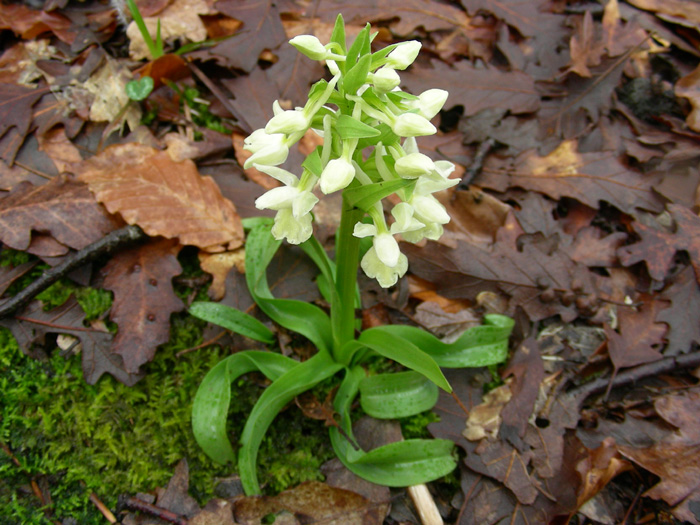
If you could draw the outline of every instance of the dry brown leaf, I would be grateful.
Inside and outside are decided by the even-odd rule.
[[[60,173],[68,170],[71,165],[83,161],[79,151],[68,138],[63,127],[57,127],[42,135],[37,136],[40,151],[44,151],[51,159],[56,166],[57,171]]]
[[[695,70],[678,80],[675,85],[675,95],[688,99],[693,109],[686,118],[686,122],[690,128],[696,131],[700,131],[700,65]]]
[[[105,276],[103,287],[114,292],[114,299],[109,318],[120,326],[113,343],[112,352],[122,357],[125,370],[129,373],[137,373],[141,365],[151,360],[155,353],[157,346],[168,341],[170,334],[170,314],[184,309],[183,303],[173,292],[171,278],[183,272],[176,256],[180,248],[171,240],[160,240],[135,248],[121,252],[109,261],[102,271]]]
[[[570,45],[571,65],[570,70],[582,77],[588,77],[592,76],[589,66],[596,66],[600,64],[605,45],[603,41],[597,37],[592,15],[590,11],[587,10],[577,30],[570,40]]]
[[[631,464],[620,458],[615,442],[614,438],[609,437],[604,439],[602,443],[597,449],[590,451],[589,455],[576,464],[576,469],[582,477],[582,484],[579,490],[577,501],[577,507],[581,506],[597,494],[615,477],[621,473],[631,468]]]
[[[210,299],[214,301],[219,301],[224,298],[226,291],[226,278],[228,274],[234,267],[241,273],[245,273],[245,265],[244,263],[245,253],[243,248],[236,250],[212,254],[204,252],[200,252],[199,259],[202,270],[212,275],[213,279],[207,293]]]
[[[104,204],[111,213],[120,213],[127,223],[139,225],[148,235],[177,238],[182,245],[194,245],[210,252],[236,249],[243,244],[243,231],[239,217],[233,204],[223,196],[215,182],[209,177],[201,177],[192,161],[173,162],[166,152],[159,152],[153,148],[133,143],[113,146],[73,168],[83,181],[87,182],[98,200]]]
[[[511,400],[512,393],[507,383],[492,390],[483,396],[483,402],[472,409],[469,414],[466,424],[466,428],[462,433],[464,437],[471,441],[477,441],[487,437],[494,439],[498,434],[502,421],[501,416],[501,412],[506,404]]]

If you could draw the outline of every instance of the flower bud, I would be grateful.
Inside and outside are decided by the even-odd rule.
[[[320,186],[321,190],[325,195],[347,187],[352,181],[355,175],[355,169],[352,164],[343,158],[337,158],[328,162],[321,175],[320,180]]]
[[[396,118],[392,126],[392,131],[396,134],[403,137],[410,137],[432,135],[438,130],[425,118],[415,113],[404,113]]]
[[[289,149],[285,141],[285,136],[282,134],[267,134],[264,129],[258,129],[244,140],[244,149],[254,154],[244,162],[244,168],[247,169],[257,163],[263,165],[276,166],[285,162],[289,153]]]
[[[421,48],[421,42],[413,40],[401,43],[386,56],[388,60],[386,66],[393,69],[403,70],[413,63],[417,56]]]
[[[409,104],[410,107],[418,109],[420,115],[429,120],[433,118],[443,107],[449,95],[447,91],[439,89],[430,89],[419,95],[418,100],[411,101]]]
[[[302,111],[294,110],[288,110],[276,115],[269,121],[265,127],[265,132],[269,134],[279,134],[279,133],[288,135],[297,132],[307,130],[310,124],[309,120]]]
[[[389,92],[400,84],[400,78],[394,69],[386,67],[382,67],[372,75],[371,80],[376,89],[383,92]]]
[[[288,42],[306,56],[313,60],[324,60],[327,54],[327,50],[315,36],[309,35],[300,35],[293,38]]]
[[[273,188],[255,200],[255,207],[261,210],[266,209],[279,210],[285,208],[290,208],[292,205],[294,200],[298,197],[300,192],[296,187],[286,186],[281,186],[279,187]]]
[[[407,179],[414,179],[431,173],[435,168],[433,161],[426,155],[419,153],[412,153],[398,159],[395,164],[396,173],[401,177]]]
[[[400,254],[401,254],[398,244],[394,237],[389,233],[382,233],[375,236],[373,240],[373,245],[380,261],[387,266],[393,268],[398,264]]]
[[[444,206],[433,197],[429,196],[414,195],[414,196],[411,202],[417,214],[431,222],[439,224],[446,224],[450,221],[450,217]]]

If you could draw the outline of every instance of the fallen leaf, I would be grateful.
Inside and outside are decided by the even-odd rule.
[[[38,135],[39,149],[44,152],[49,156],[56,166],[57,171],[60,173],[67,171],[72,164],[83,161],[79,151],[67,137],[64,128],[57,127],[42,135]]]
[[[198,42],[206,40],[207,36],[206,28],[198,15],[205,15],[210,13],[211,9],[205,0],[175,0],[155,16],[144,16],[143,20],[154,41],[158,22],[160,22],[161,37],[163,42],[180,39],[192,42]],[[139,60],[146,58],[152,58],[143,38],[135,22],[131,21],[126,32],[129,42],[129,53],[132,59]]]
[[[410,92],[417,95],[428,89],[439,88],[449,90],[449,96],[445,105],[445,110],[460,104],[464,109],[463,114],[468,117],[488,108],[497,108],[507,110],[514,114],[535,112],[540,106],[540,96],[535,88],[534,81],[529,75],[518,71],[504,72],[494,68],[488,69],[477,69],[467,61],[460,61],[452,67],[437,61],[431,61],[431,67],[416,65],[402,75],[402,86],[407,87]]]
[[[605,44],[596,33],[592,15],[590,11],[586,11],[585,15],[579,21],[578,28],[570,40],[570,48],[571,62],[570,71],[577,73],[580,77],[591,77],[592,74],[588,67],[600,65],[601,57],[604,52]]]
[[[114,301],[110,311],[110,319],[118,324],[119,328],[111,351],[123,358],[125,370],[129,373],[137,373],[141,365],[151,360],[155,354],[157,346],[168,341],[170,336],[170,315],[185,308],[183,304],[173,291],[171,279],[183,271],[175,256],[180,248],[170,240],[161,240],[121,252],[111,259],[101,271],[105,277],[103,286],[114,293]]]
[[[686,353],[691,350],[693,343],[700,343],[700,287],[697,283],[696,276],[689,266],[681,271],[673,280],[671,284],[663,292],[661,297],[670,301],[670,307],[660,311],[656,317],[657,322],[665,323],[669,326],[667,347],[665,355],[676,355]]]
[[[362,525],[381,524],[384,517],[375,512],[375,505],[362,496],[347,490],[332,487],[316,481],[307,481],[293,488],[282,492],[276,496],[256,496],[237,499],[234,503],[234,515],[236,522],[245,525],[257,523],[265,516],[282,511],[287,511],[309,523],[319,522],[340,525]]]
[[[660,302],[656,301],[652,303],[646,302],[637,310],[630,308],[621,308],[618,314],[619,334],[605,324],[605,333],[608,340],[608,350],[615,369],[634,366],[659,360],[663,357],[659,349],[663,347],[663,339],[667,329],[663,324],[655,321],[657,317]]]
[[[43,344],[47,334],[68,334],[81,340],[82,348],[82,361],[83,377],[88,384],[94,385],[104,373],[108,373],[127,386],[132,386],[143,377],[143,374],[126,372],[121,357],[112,353],[110,348],[113,340],[113,335],[107,331],[84,327],[85,314],[75,299],[71,297],[65,304],[48,312],[44,311],[40,301],[34,301],[13,319],[0,320],[0,324],[11,330],[23,352],[33,358],[40,358],[31,350],[36,343]]]
[[[44,94],[48,93],[48,88],[34,88],[8,83],[0,83],[0,138],[4,137],[12,129],[14,136],[13,145],[9,148],[4,148],[0,153],[3,158],[11,167],[17,152],[29,130],[32,120],[32,107]]]
[[[212,301],[219,301],[224,298],[226,291],[226,278],[229,272],[235,267],[239,273],[245,273],[245,265],[244,260],[245,254],[242,248],[235,251],[231,251],[213,254],[202,252],[198,253],[201,269],[212,275],[213,279],[207,293],[209,297]]]
[[[700,283],[700,217],[684,206],[670,203],[667,208],[675,222],[675,232],[665,231],[661,226],[655,227],[648,226],[638,221],[632,222],[632,228],[641,238],[640,242],[619,248],[618,253],[621,263],[625,266],[630,266],[644,260],[652,278],[659,281],[664,280],[673,262],[676,251],[685,250],[690,254],[698,283]]]
[[[538,22],[539,17],[541,16],[540,9],[544,4],[544,0],[500,0],[496,1],[484,0],[461,0],[461,3],[470,15],[475,15],[482,10],[491,12],[495,16],[503,20],[510,25],[514,27],[524,36],[535,36],[540,29]]]
[[[28,183],[23,183],[14,188],[12,192],[0,200],[0,241],[16,250],[27,250],[31,242],[32,231],[49,234],[62,244],[77,250],[89,245],[120,226],[120,221],[108,215],[102,207],[96,203],[87,186],[68,175],[59,175],[43,186],[35,187]]]
[[[673,16],[685,19],[694,23],[700,23],[700,7],[694,3],[688,3],[683,0],[628,0],[628,3],[640,9],[648,10],[658,14]]]
[[[156,502],[157,506],[184,517],[190,518],[199,513],[200,508],[196,500],[188,494],[189,484],[189,469],[187,459],[183,458],[177,464],[165,490],[158,490],[158,496]]]
[[[508,385],[506,384],[493,389],[483,396],[482,403],[476,406],[470,410],[466,423],[466,427],[461,434],[470,441],[478,441],[484,438],[488,438],[492,440],[498,435],[502,421],[501,414],[502,409],[511,399],[513,394]]]
[[[254,69],[262,52],[267,49],[274,49],[287,42],[286,35],[280,19],[280,14],[276,4],[270,0],[219,0],[216,4],[216,10],[227,16],[243,22],[243,27],[231,37],[208,50],[200,53],[210,59],[215,58],[221,61],[228,67],[250,72]]]
[[[480,324],[472,310],[466,308],[456,312],[447,312],[441,307],[439,303],[430,301],[425,301],[416,307],[416,312],[414,317],[415,321],[430,331],[441,339],[444,343],[451,343],[458,339],[465,331],[474,326]]]
[[[615,477],[631,468],[630,464],[620,458],[614,439],[607,437],[597,449],[590,451],[590,454],[577,463],[576,469],[581,476],[582,481],[578,494],[577,507],[581,506],[597,494]]]
[[[659,178],[642,174],[627,167],[614,152],[578,153],[576,141],[565,141],[547,156],[540,156],[533,150],[525,152],[514,159],[502,160],[490,157],[485,164],[482,175],[476,180],[476,184],[502,192],[511,187],[518,187],[528,190],[541,192],[556,200],[566,197],[572,198],[594,209],[600,208],[600,201],[606,201],[634,217],[637,208],[659,212],[662,208],[661,200],[651,190]]]
[[[177,238],[182,245],[192,244],[212,253],[240,247],[243,241],[243,230],[234,205],[222,195],[216,183],[209,177],[201,177],[192,161],[173,162],[167,153],[134,143],[116,145],[74,167],[81,180],[87,182],[97,199],[104,204],[111,213],[119,213],[128,224],[137,224],[151,236],[161,235],[167,238]]]
[[[72,44],[76,36],[71,20],[58,13],[33,9],[26,5],[20,3],[4,5],[0,13],[0,29],[9,29],[26,40],[31,40],[46,32],[52,32],[61,40],[67,44]]]

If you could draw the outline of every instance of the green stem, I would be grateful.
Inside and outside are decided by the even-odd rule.
[[[347,203],[344,198],[341,216],[341,221],[337,237],[336,256],[337,271],[336,275],[337,303],[332,305],[331,312],[331,317],[333,333],[333,351],[336,362],[348,365],[349,356],[342,355],[343,346],[348,342],[354,339],[355,331],[355,303],[360,240],[353,236],[354,226],[362,218],[363,212]]]

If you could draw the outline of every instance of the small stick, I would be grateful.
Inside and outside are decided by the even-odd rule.
[[[113,513],[105,506],[103,502],[101,502],[94,492],[91,492],[89,496],[90,501],[92,502],[108,521],[112,524],[117,523],[117,520]]]
[[[489,152],[494,148],[496,141],[493,137],[488,139],[480,143],[470,166],[466,170],[461,182],[456,187],[457,190],[466,190],[477,175],[482,171],[483,167],[484,161]]]
[[[632,383],[644,378],[663,373],[667,373],[680,368],[690,368],[700,366],[700,352],[695,352],[678,356],[669,356],[656,361],[635,367],[617,374],[611,382],[609,378],[600,378],[573,389],[567,394],[580,399],[581,403],[591,395],[604,392],[610,383],[613,388]]]
[[[423,525],[443,525],[443,521],[432,496],[425,484],[421,484],[408,487],[408,492],[415,506]]]
[[[146,502],[134,497],[130,497],[125,503],[126,507],[149,514],[153,516],[176,525],[187,525],[187,520],[183,518],[183,517],[168,510]]]
[[[0,318],[6,317],[27,304],[37,295],[71,271],[99,257],[113,252],[120,248],[148,237],[138,226],[130,225],[114,231],[104,237],[74,253],[56,266],[48,270],[40,277],[0,306]]]

